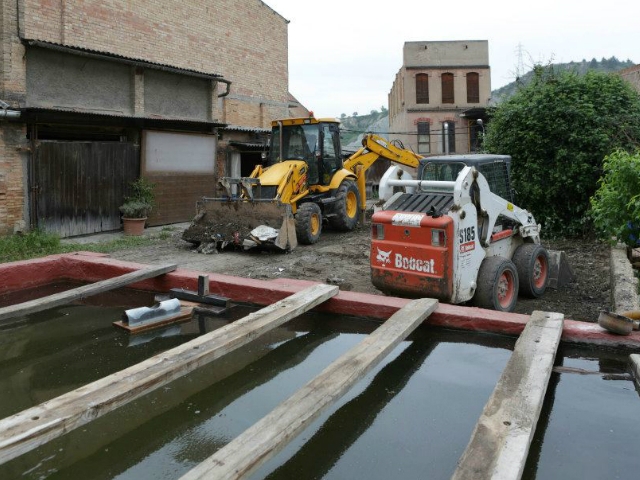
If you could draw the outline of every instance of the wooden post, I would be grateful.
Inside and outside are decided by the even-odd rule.
[[[513,352],[474,430],[469,443],[451,480],[483,479],[508,480],[520,479],[527,459],[530,445],[540,413],[562,331],[564,315],[559,313],[534,312],[517,342]]]
[[[62,305],[93,295],[122,287],[132,283],[161,275],[176,270],[177,264],[155,267],[151,267],[136,271],[113,278],[86,285],[80,287],[42,298],[18,304],[0,308],[0,321],[20,315],[26,315],[56,307]]]
[[[288,399],[283,402],[270,413],[216,453],[182,477],[182,480],[209,479],[232,479],[243,478],[249,475],[283,448],[323,412],[328,407],[336,401],[372,369],[434,311],[438,304],[437,300],[429,299],[419,299],[409,303],[396,313],[364,340],[335,361]]]
[[[0,464],[4,463],[152,391],[252,341],[258,337],[307,311],[337,294],[339,290],[336,286],[316,284],[221,328],[151,358],[138,364],[41,404],[6,418],[0,421]]]

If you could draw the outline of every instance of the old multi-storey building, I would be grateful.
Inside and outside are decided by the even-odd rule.
[[[0,97],[7,105],[0,110],[0,235],[37,226],[68,236],[120,228],[119,206],[131,180],[143,176],[156,184],[156,208],[149,223],[160,224],[191,219],[197,197],[214,195],[218,175],[225,170],[249,169],[260,159],[259,150],[272,118],[288,116],[290,107],[300,107],[288,93],[288,21],[259,0],[212,0],[198,3],[174,0],[0,0]],[[258,42],[256,32],[268,32]]]
[[[483,120],[485,109],[488,104],[491,90],[488,45],[486,40],[474,41],[439,41],[405,42],[403,52],[403,64],[396,76],[389,97],[389,135],[391,140],[400,140],[405,146],[423,155],[450,153],[467,153],[476,151]]]

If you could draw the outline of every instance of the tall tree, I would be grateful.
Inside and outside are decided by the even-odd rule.
[[[640,144],[640,95],[617,75],[591,72],[583,76],[567,72],[556,73],[552,68],[536,66],[534,80],[519,89],[513,97],[497,106],[491,113],[484,145],[485,151],[512,155],[512,178],[519,205],[530,210],[545,227],[546,234],[579,235],[591,230],[591,223],[588,216],[589,200],[596,190],[598,180],[602,174],[604,157],[617,149],[633,152]]]

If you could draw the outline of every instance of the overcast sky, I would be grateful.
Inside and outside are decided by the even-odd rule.
[[[385,0],[324,0],[317,2],[301,0],[263,0],[289,22],[289,88],[291,93],[318,117],[338,117],[343,113],[350,115],[355,112],[362,114],[388,106],[387,97],[396,74],[402,65],[402,49],[405,41],[488,40],[492,89],[498,88],[514,80],[519,63],[519,44],[525,73],[534,63],[565,62],[615,57],[640,63],[640,0],[613,0],[596,2],[591,0],[537,0],[530,2],[491,0],[482,2],[465,0],[449,1]]]

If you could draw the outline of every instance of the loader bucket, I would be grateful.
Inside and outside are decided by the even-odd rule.
[[[268,247],[273,246],[289,251],[297,246],[295,225],[290,205],[270,200],[266,201],[256,200],[251,201],[240,199],[211,199],[205,198],[197,203],[197,213],[189,227],[183,232],[182,239],[194,244],[215,244],[216,249],[223,249],[228,246],[242,247],[246,249],[256,246]],[[275,234],[267,237],[255,234],[256,228],[265,226],[276,230]]]

